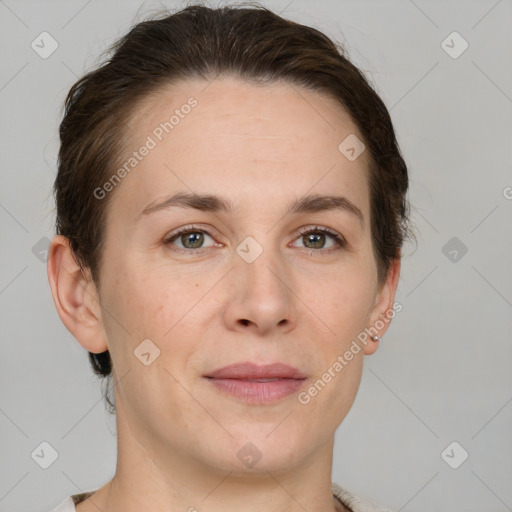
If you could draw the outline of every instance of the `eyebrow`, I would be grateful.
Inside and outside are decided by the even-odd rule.
[[[157,203],[151,203],[141,212],[138,218],[148,215],[155,212],[173,207],[189,208],[209,212],[232,212],[237,209],[229,199],[214,195],[208,194],[197,194],[185,192],[179,192]],[[333,210],[341,210],[350,213],[358,218],[364,228],[364,217],[362,211],[351,201],[347,198],[342,196],[313,194],[304,196],[298,198],[289,205],[288,214],[311,213]]]

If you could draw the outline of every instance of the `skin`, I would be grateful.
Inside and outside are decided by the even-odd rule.
[[[358,334],[392,308],[401,264],[398,258],[380,285],[372,249],[366,152],[351,162],[337,148],[349,134],[361,135],[345,111],[334,100],[319,93],[282,83],[262,87],[225,77],[211,83],[197,80],[171,86],[146,99],[128,125],[130,144],[127,155],[142,145],[154,128],[193,95],[199,103],[116,187],[108,211],[100,289],[77,265],[66,238],[55,235],[50,247],[48,273],[53,298],[61,320],[85,350],[97,353],[109,350],[113,360],[117,411],[118,457],[115,477],[76,508],[80,512],[101,510],[111,512],[197,510],[205,511],[340,511],[331,494],[331,472],[335,432],[353,404],[360,382],[364,356],[374,353],[380,343],[371,341],[305,406],[293,394],[274,404],[250,405],[218,391],[202,375],[239,360],[260,363],[284,362],[307,373],[307,390],[349,347]],[[178,191],[215,194],[230,199],[238,208],[230,213],[201,211],[177,207],[138,218],[142,209]],[[350,212],[335,210],[287,215],[287,204],[307,193],[344,195],[363,211],[364,225]],[[182,237],[167,245],[163,242],[169,234],[192,223],[206,232],[200,254]],[[329,252],[337,243],[326,234],[317,247],[297,230],[317,226],[332,228],[347,240],[346,247]],[[235,250],[247,236],[252,236],[264,250],[254,262],[246,263]],[[147,367],[132,352],[147,337],[161,350],[160,356]],[[249,441],[258,448],[262,458],[251,468],[242,465],[236,454]],[[189,250],[186,255],[172,249]]]

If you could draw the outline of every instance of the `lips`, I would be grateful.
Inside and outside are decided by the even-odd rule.
[[[282,363],[276,363],[268,365],[259,365],[249,362],[242,362],[233,364],[216,370],[204,376],[214,389],[224,394],[249,404],[260,405],[276,403],[298,392],[305,384],[306,376],[296,368]]]
[[[207,374],[205,377],[215,379],[232,379],[259,382],[268,382],[283,379],[305,380],[306,376],[296,368],[283,363],[277,363],[266,365],[259,365],[249,362],[240,362],[223,367]]]

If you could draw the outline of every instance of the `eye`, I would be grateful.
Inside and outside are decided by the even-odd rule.
[[[346,240],[337,232],[328,228],[320,226],[301,228],[299,238],[296,240],[300,240],[305,244],[304,249],[310,249],[307,254],[328,254],[346,247]],[[178,252],[192,254],[190,253],[199,254],[212,247],[223,247],[223,245],[216,242],[208,246],[204,245],[206,236],[213,240],[211,235],[205,230],[192,225],[188,225],[170,234],[164,241],[165,245],[172,246],[172,250]],[[331,238],[331,246],[326,249],[326,241],[324,240]],[[176,245],[177,242],[182,245]]]
[[[173,245],[175,251],[185,253],[191,253],[189,252],[200,253],[204,251],[198,250],[204,248],[205,236],[214,239],[205,230],[197,228],[194,226],[186,226],[175,232],[171,233],[163,242],[167,245]],[[181,243],[181,246],[174,246],[175,241]],[[212,245],[220,246],[223,244],[215,244]]]
[[[327,254],[345,247],[346,246],[346,242],[340,234],[329,228],[318,226],[313,227],[309,227],[301,229],[301,235],[299,238],[302,242],[306,244],[306,249],[311,249],[308,254],[318,253]],[[325,238],[331,238],[332,244],[330,248],[325,249]]]

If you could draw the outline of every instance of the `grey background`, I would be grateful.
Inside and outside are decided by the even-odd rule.
[[[418,232],[418,246],[406,245],[397,299],[403,304],[375,355],[367,358],[361,387],[353,409],[337,431],[333,479],[350,490],[398,511],[512,511],[512,371],[512,273],[510,269],[512,202],[511,141],[512,85],[512,1],[467,1],[346,1],[267,0],[262,3],[291,19],[317,27],[347,46],[351,60],[365,71],[390,110],[411,177],[412,220]],[[86,353],[60,322],[51,297],[44,258],[35,254],[53,235],[54,206],[50,191],[55,177],[61,104],[76,78],[97,64],[101,52],[135,23],[162,7],[183,8],[187,2],[153,2],[82,0],[45,2],[0,0],[0,33],[2,52],[0,83],[2,161],[0,199],[1,252],[0,281],[1,340],[0,375],[0,511],[47,511],[68,495],[101,486],[114,474],[116,453],[114,420],[104,410],[100,384],[90,369]],[[440,455],[451,442],[457,441],[470,455],[458,469],[452,469]],[[58,459],[47,469],[42,469],[30,455],[45,440],[58,451]],[[30,46],[42,31],[48,31],[60,46],[44,60]],[[456,60],[448,55],[440,43],[455,30],[470,44]],[[459,460],[460,447],[449,453],[451,462]]]

